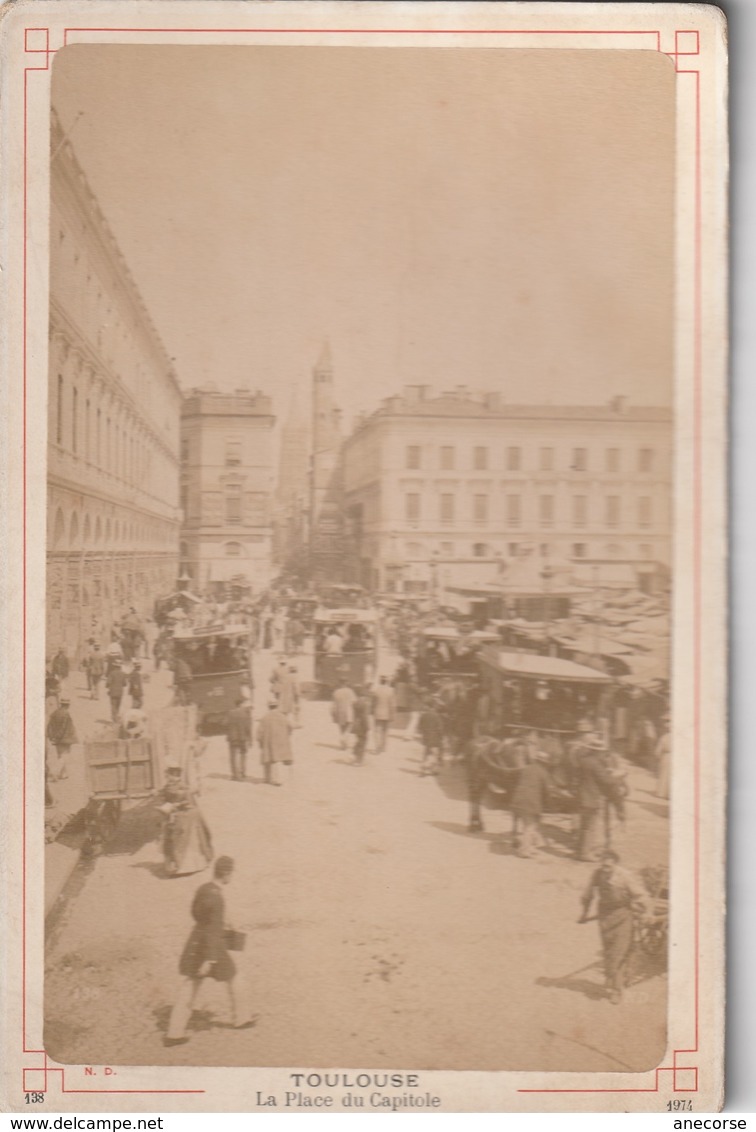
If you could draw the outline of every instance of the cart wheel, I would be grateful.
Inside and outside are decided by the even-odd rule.
[[[120,820],[122,807],[120,799],[113,799],[105,803],[102,816],[102,840],[103,844],[110,840],[115,832]]]
[[[101,823],[101,816],[103,804],[90,800],[84,815],[85,829],[85,838],[81,852],[85,858],[91,858],[99,854],[102,848]]]
[[[667,924],[665,920],[658,919],[644,924],[639,924],[637,937],[639,945],[649,956],[658,957],[666,952],[667,938]]]

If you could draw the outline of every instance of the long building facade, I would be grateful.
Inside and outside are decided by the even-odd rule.
[[[348,552],[345,557],[350,578],[373,589],[419,593],[444,590],[446,586],[485,583],[499,578],[513,560],[533,554],[569,567],[576,580],[647,588],[647,580],[668,576],[671,552],[672,421],[667,408],[632,406],[622,396],[598,406],[515,405],[505,403],[497,393],[473,393],[463,387],[435,397],[424,386],[410,386],[401,395],[387,398],[379,409],[361,420],[342,448],[343,482]]]
[[[172,365],[150,320],[136,286],[71,147],[53,115],[51,184],[47,556],[47,652],[62,646],[75,658],[90,636],[106,639],[112,624],[132,606],[148,614],[155,598],[176,586],[179,542],[179,425],[181,393]]]
[[[184,518],[181,537],[181,567],[188,572],[196,589],[205,591],[215,584],[244,579],[256,593],[270,584],[273,569],[272,554],[273,429],[275,422],[269,397],[245,390],[225,394],[211,389],[197,389],[185,397],[181,414],[181,495]]]

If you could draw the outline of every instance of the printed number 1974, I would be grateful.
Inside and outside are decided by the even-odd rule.
[[[668,1101],[666,1106],[668,1111],[692,1111],[692,1101],[689,1099],[677,1099]]]

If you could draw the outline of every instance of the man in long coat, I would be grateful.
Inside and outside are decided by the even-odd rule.
[[[354,706],[357,698],[355,691],[341,678],[338,685],[332,695],[332,705],[331,710],[332,718],[339,730],[340,741],[342,749],[346,749],[348,742],[348,737],[351,733],[354,719]]]
[[[52,666],[52,670],[61,682],[65,682],[68,678],[70,670],[70,665],[67,656],[63,647],[61,646],[53,659]]]
[[[168,1046],[183,1044],[188,1040],[186,1030],[192,1014],[195,1000],[203,980],[208,977],[226,984],[233,1027],[240,1028],[250,1023],[239,1000],[238,989],[235,985],[236,967],[226,945],[225,928],[225,903],[222,890],[230,881],[235,866],[231,857],[221,856],[215,863],[212,881],[202,885],[196,892],[192,903],[191,912],[195,925],[184,947],[179,964],[179,971],[184,980],[171,1014],[165,1041]]]
[[[120,717],[121,704],[126,686],[127,679],[119,661],[114,661],[114,666],[108,674],[106,682],[108,694],[111,705],[111,717],[113,722],[117,722]]]
[[[540,821],[547,802],[550,779],[547,768],[548,755],[538,750],[533,761],[527,763],[519,770],[516,784],[513,792],[511,806],[515,826],[519,825],[519,843],[516,854],[521,857],[533,857],[539,848]]]
[[[270,681],[272,690],[277,700],[279,709],[288,717],[296,714],[298,703],[298,687],[295,675],[291,671],[286,657],[280,659],[279,667],[273,671]]]
[[[240,696],[234,709],[229,712],[228,716],[226,733],[229,749],[232,780],[243,781],[246,777],[246,762],[247,752],[252,742],[252,720],[250,702]]]
[[[257,735],[266,784],[281,786],[278,776],[278,763],[289,765],[293,762],[290,733],[292,729],[288,719],[280,709],[276,701],[270,700],[269,709],[260,721]]]
[[[590,861],[596,859],[599,837],[600,818],[608,803],[611,784],[611,777],[606,763],[607,745],[597,734],[590,735],[585,745],[585,752],[580,760],[577,770],[577,804],[580,821],[576,854],[579,860]]]
[[[90,653],[87,659],[87,674],[88,684],[92,699],[99,699],[99,687],[105,672],[105,663],[98,644],[94,644]]]
[[[54,780],[68,777],[68,757],[72,746],[78,741],[73,721],[69,712],[70,698],[63,696],[60,701],[60,705],[51,715],[48,721],[46,735],[48,740],[55,748],[57,756],[57,766],[55,772],[49,776]]]
[[[375,725],[375,753],[380,754],[385,750],[389,727],[396,714],[396,696],[393,688],[390,684],[387,677],[383,675],[374,689],[372,699],[373,716]]]

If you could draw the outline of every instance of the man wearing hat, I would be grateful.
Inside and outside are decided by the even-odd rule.
[[[386,675],[381,675],[378,684],[374,687],[372,695],[372,708],[375,730],[375,754],[382,754],[385,749],[389,728],[396,713],[396,698],[394,690]]]
[[[573,739],[567,745],[565,756],[565,763],[569,779],[569,784],[572,789],[576,788],[579,766],[583,756],[587,751],[587,742],[594,732],[594,728],[589,719],[583,718],[578,721]]]
[[[54,657],[52,663],[52,670],[58,678],[62,685],[68,680],[70,669],[69,660],[62,645]]]
[[[293,761],[290,732],[291,726],[286,716],[280,709],[276,698],[271,695],[267,712],[260,721],[257,738],[260,748],[260,755],[266,785],[281,786],[278,776],[278,763],[291,765]]]
[[[209,978],[225,984],[228,994],[232,1027],[243,1028],[252,1024],[245,1004],[241,1004],[236,979],[236,967],[227,947],[227,934],[223,888],[230,883],[234,869],[234,859],[222,855],[215,862],[212,881],[205,883],[196,892],[190,909],[194,925],[183,950],[179,964],[179,972],[185,978],[172,1011],[164,1042],[165,1046],[176,1046],[188,1042],[187,1030],[198,993],[204,979]]]
[[[521,857],[534,857],[543,838],[540,830],[541,816],[546,806],[550,782],[550,778],[547,768],[549,761],[549,755],[538,750],[531,761],[522,766],[518,773],[511,804],[516,842],[519,829],[519,842],[517,846],[517,855]]]
[[[86,660],[86,666],[88,685],[92,699],[99,699],[99,688],[105,672],[105,665],[99,644],[93,642],[90,654]]]
[[[54,773],[50,775],[52,780],[68,778],[68,757],[72,746],[78,741],[73,721],[70,714],[70,698],[62,695],[58,708],[51,715],[48,721],[46,735],[49,742],[55,748],[57,757],[57,765]]]
[[[576,852],[577,859],[588,861],[595,860],[599,845],[601,815],[608,801],[611,784],[611,777],[607,764],[608,747],[604,739],[596,733],[586,736],[585,751],[577,767],[577,806],[580,820]]]
[[[364,764],[364,757],[370,731],[370,716],[371,702],[367,688],[358,685],[355,690],[356,698],[353,708],[353,714],[352,733],[354,737],[354,743],[352,751],[355,765],[360,766]]]
[[[582,923],[589,921],[588,913],[595,896],[598,907],[598,920],[602,944],[606,990],[611,1002],[620,1003],[626,982],[628,963],[633,945],[635,916],[648,915],[648,898],[642,887],[629,872],[620,867],[620,856],[612,850],[604,850],[600,855],[600,866],[593,873],[588,886],[582,898],[582,914],[577,922]]]
[[[657,798],[668,799],[670,795],[670,765],[671,753],[670,714],[666,712],[662,719],[662,734],[656,746],[654,753],[655,757],[657,778],[655,791]]]
[[[423,754],[420,771],[420,775],[438,775],[442,764],[445,729],[445,721],[441,711],[442,704],[438,697],[432,696],[428,699],[419,719],[418,728],[419,737],[423,746]]]
[[[229,748],[231,775],[233,781],[244,781],[246,777],[246,764],[247,752],[252,742],[252,726],[251,701],[247,700],[244,696],[240,696],[237,700],[236,706],[228,713],[226,729],[226,735]]]
[[[132,670],[128,679],[128,689],[131,700],[131,704],[132,708],[142,709],[144,694],[140,662],[135,660],[133,663]]]
[[[294,717],[298,710],[298,684],[286,657],[281,657],[278,666],[272,673],[270,679],[272,694],[277,700],[279,709],[288,717]]]
[[[114,723],[119,721],[121,705],[126,685],[126,677],[123,671],[121,661],[117,658],[113,658],[112,667],[106,679],[106,684],[111,706],[111,718]]]

